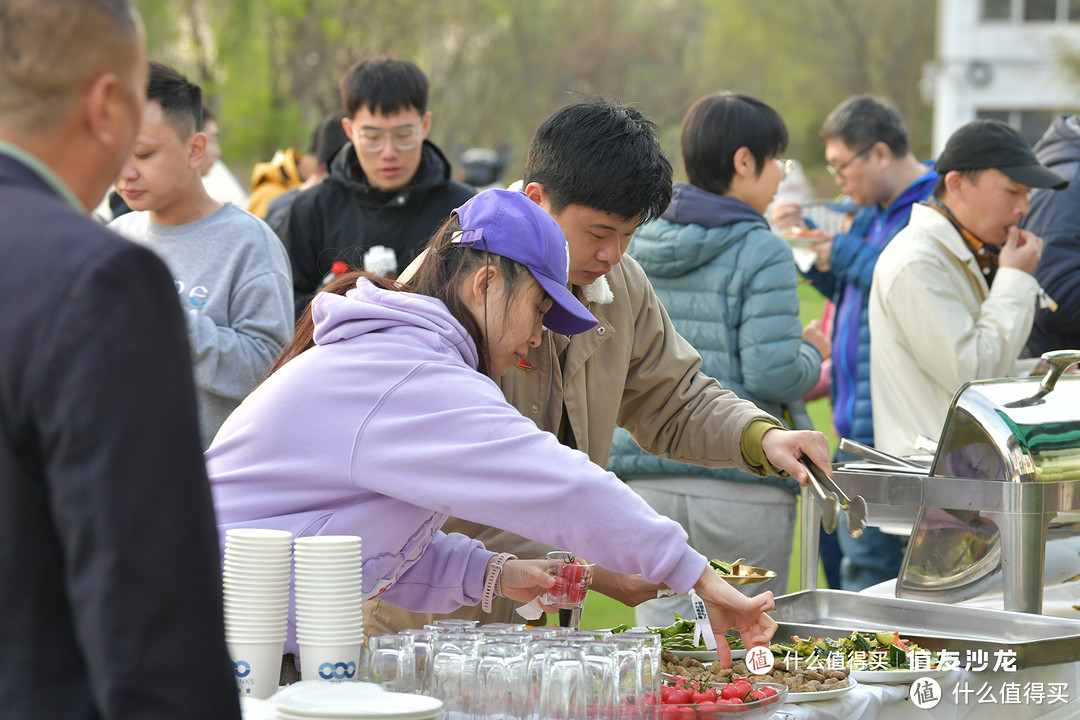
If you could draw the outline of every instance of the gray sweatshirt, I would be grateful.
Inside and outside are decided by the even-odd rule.
[[[293,323],[291,277],[287,255],[279,239],[262,220],[228,202],[222,208],[204,219],[180,226],[164,226],[151,221],[149,212],[130,212],[110,222],[109,227],[136,242],[151,248],[164,260],[174,278],[179,301],[185,312],[198,398],[201,436],[204,449],[209,446],[222,422],[262,378],[275,356],[292,337]]]

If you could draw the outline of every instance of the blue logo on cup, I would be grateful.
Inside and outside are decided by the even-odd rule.
[[[326,662],[320,665],[318,672],[321,678],[329,680],[341,680],[354,678],[356,673],[356,662],[351,662],[347,663],[343,662],[334,663]]]
[[[243,678],[250,674],[251,670],[250,664],[245,661],[238,661],[234,663],[234,671],[237,677]]]

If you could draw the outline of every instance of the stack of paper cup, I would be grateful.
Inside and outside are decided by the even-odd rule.
[[[285,531],[257,529],[233,529],[226,532],[223,579],[225,629],[228,648],[234,664],[238,694],[266,700],[277,691],[283,647],[287,632],[291,561],[291,533]]]
[[[361,673],[364,637],[362,614],[362,575],[361,538],[357,536],[338,535],[296,538],[294,552],[296,631],[303,678],[339,681],[356,681]]]

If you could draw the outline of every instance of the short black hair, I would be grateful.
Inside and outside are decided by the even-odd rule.
[[[854,151],[871,147],[878,142],[885,142],[894,157],[901,157],[908,154],[910,147],[909,134],[897,109],[885,99],[867,94],[851,96],[835,108],[826,119],[820,134],[823,143],[837,138]]]
[[[766,161],[783,153],[788,143],[788,133],[783,121],[775,110],[761,101],[745,95],[728,92],[719,92],[700,98],[689,110],[683,120],[681,142],[684,164],[690,183],[714,194],[725,194],[735,173],[734,156],[739,147],[747,147],[755,159],[758,176],[763,171]]]
[[[342,104],[351,119],[365,105],[372,114],[392,114],[413,107],[422,115],[426,113],[429,86],[427,78],[417,65],[409,61],[392,59],[383,55],[360,60],[348,69],[340,83]]]
[[[203,123],[202,89],[173,68],[163,63],[152,61],[149,64],[149,78],[147,92],[147,102],[155,101],[159,103],[166,119],[176,132],[180,140],[186,140],[191,134],[202,130]]]
[[[342,121],[346,116],[344,112],[339,110],[325,115],[317,126],[312,138],[309,153],[315,156],[321,166],[327,166],[334,156],[348,141],[348,136],[343,128]]]
[[[537,129],[530,144],[523,177],[525,186],[534,181],[542,185],[550,199],[552,212],[558,214],[571,205],[579,205],[617,216],[626,221],[648,222],[660,216],[670,203],[672,191],[672,167],[659,142],[655,125],[634,107],[598,98],[569,105],[553,113]]]

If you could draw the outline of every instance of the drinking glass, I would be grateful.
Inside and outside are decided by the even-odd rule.
[[[586,704],[587,694],[586,683],[589,676],[585,652],[582,647],[569,644],[560,645],[546,640],[543,644],[542,657],[537,658],[540,667],[539,688],[539,700],[536,716],[545,720],[587,720]]]
[[[416,661],[415,638],[412,634],[398,633],[389,633],[372,636],[369,640],[369,655],[368,669],[371,681],[384,685],[387,690],[403,693],[412,693],[416,687]]]
[[[531,688],[528,682],[529,647],[524,644],[488,640],[479,646],[474,685],[472,692],[473,708],[472,719],[477,720],[527,720],[530,704]]]

